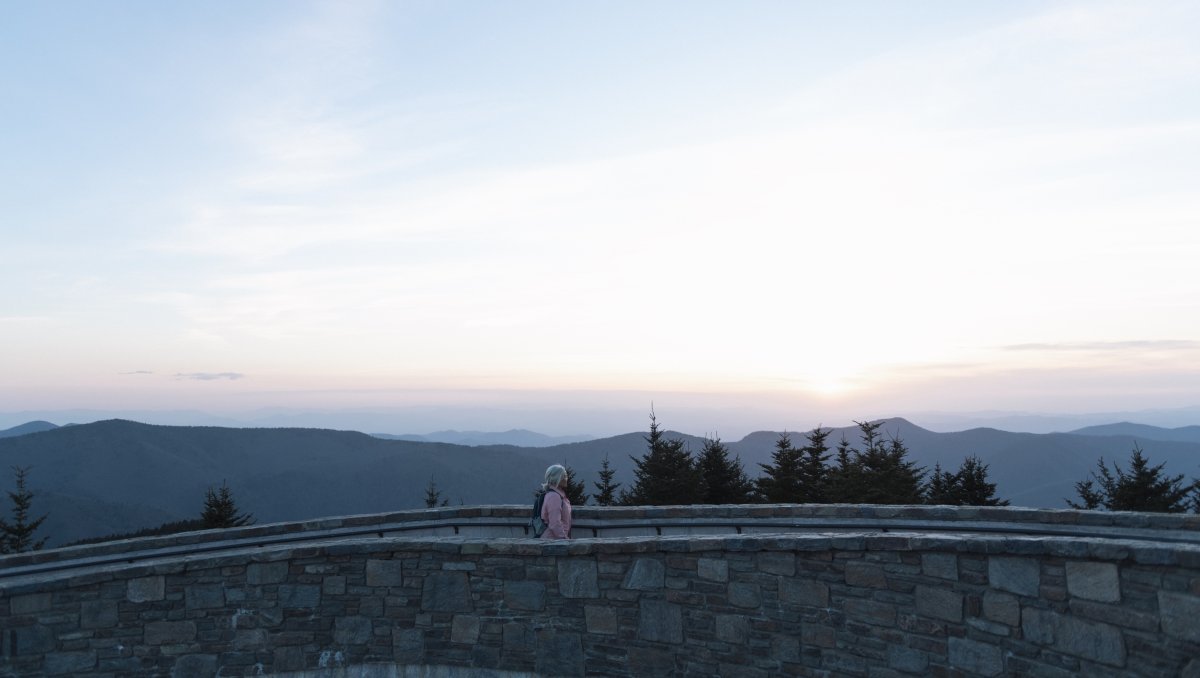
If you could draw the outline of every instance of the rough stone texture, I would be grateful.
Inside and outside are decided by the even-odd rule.
[[[699,558],[697,562],[698,571],[698,575],[701,579],[719,582],[728,582],[729,576],[728,562],[722,559],[708,558]]]
[[[639,558],[634,561],[625,578],[622,587],[626,589],[649,591],[661,589],[665,586],[665,565],[660,561],[655,559]]]
[[[958,580],[958,568],[957,555],[950,553],[923,553],[921,557],[921,563],[922,573],[928,576],[949,580]]]
[[[1058,651],[1068,655],[1118,667],[1125,666],[1126,654],[1124,641],[1119,629],[1110,625],[1086,622],[1075,618],[1048,611],[1025,608],[1022,614],[1022,629],[1026,638],[1040,644],[1050,645]]]
[[[404,513],[422,521],[431,536],[338,536],[321,542],[263,543],[149,562],[115,550],[108,565],[35,576],[7,574],[5,565],[55,561],[55,552],[0,556],[0,676],[251,675],[330,676],[468,675],[687,675],[860,677],[1000,675],[1199,678],[1200,548],[1191,545],[1094,538],[864,531],[862,519],[911,521],[953,518],[1070,529],[1200,529],[1200,518],[988,508],[830,506],[624,507],[609,510],[580,507],[577,525],[609,514],[627,522],[670,520],[679,534],[555,542],[483,537],[486,528],[469,526],[462,537],[428,527],[431,517],[475,516],[484,521],[520,520],[517,508],[462,508]],[[732,534],[729,523],[764,518],[798,526],[847,519],[858,521],[851,530],[771,533],[743,523],[744,534]],[[724,518],[724,535],[688,534],[698,515]],[[377,516],[319,520],[320,529],[370,524]],[[265,526],[229,534],[278,534],[294,541],[296,530]],[[182,535],[162,539],[199,544],[212,536]]]
[[[642,600],[639,605],[638,628],[638,637],[644,640],[679,644],[683,642],[682,608],[678,605],[656,600]]]
[[[921,615],[952,622],[961,622],[963,617],[963,595],[953,591],[927,586],[918,585],[915,592],[917,613]]]
[[[546,593],[546,586],[542,582],[532,581],[504,582],[504,602],[514,610],[522,610],[533,611],[545,609]]]
[[[1067,561],[1065,565],[1067,588],[1071,596],[1102,602],[1118,602],[1121,598],[1117,564],[1082,561]]]
[[[560,594],[568,598],[594,598],[599,597],[598,577],[596,564],[594,560],[559,560],[558,565],[558,577]]]
[[[1164,591],[1159,591],[1157,596],[1163,632],[1170,636],[1196,643],[1200,643],[1200,596]]]
[[[948,643],[948,650],[949,662],[951,666],[973,673],[985,676],[997,676],[1004,670],[1002,649],[998,646],[963,638],[949,638]]]
[[[164,599],[165,591],[165,581],[163,576],[152,576],[130,579],[127,584],[127,600],[134,603],[159,601]]]
[[[1022,595],[1035,597],[1039,595],[1040,581],[1040,565],[1036,559],[1031,558],[1000,556],[992,556],[988,562],[988,580],[992,586],[1003,590]]]
[[[426,576],[424,581],[421,602],[422,611],[443,612],[467,612],[472,609],[470,597],[468,575],[463,572],[436,572]]]
[[[985,618],[992,621],[1001,623],[1014,627],[1020,625],[1020,605],[1018,599],[1011,595],[994,591],[986,591],[982,597],[982,610]]]
[[[376,587],[399,587],[403,585],[402,562],[397,560],[385,560],[369,559],[366,563],[365,573],[367,586]]]

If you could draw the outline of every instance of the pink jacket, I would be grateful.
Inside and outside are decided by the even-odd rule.
[[[571,505],[564,492],[557,488],[552,488],[546,495],[540,515],[548,526],[541,536],[542,539],[569,539],[572,522],[571,513]]]

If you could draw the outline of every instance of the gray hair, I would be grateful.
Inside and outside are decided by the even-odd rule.
[[[566,469],[561,464],[555,464],[546,468],[545,477],[544,489],[556,488],[560,486],[566,474]]]

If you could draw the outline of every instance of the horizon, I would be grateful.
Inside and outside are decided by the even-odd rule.
[[[189,413],[235,421],[270,416],[403,424],[463,430],[528,429],[556,436],[641,430],[654,402],[666,427],[722,434],[901,416],[915,423],[998,420],[1055,426],[1112,413],[1146,413],[1155,422],[1200,423],[1200,236],[1200,75],[1195,2],[1018,2],[981,5],[936,1],[913,9],[879,1],[820,6],[771,3],[522,3],[494,6],[305,2],[102,6],[80,1],[12,7],[0,32],[0,77],[12,105],[0,110],[0,198],[6,206],[6,266],[0,268],[0,421],[23,412]]]

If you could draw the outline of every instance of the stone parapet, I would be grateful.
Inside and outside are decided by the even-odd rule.
[[[1191,543],[1073,536],[862,530],[858,531],[673,535],[551,541],[473,536],[323,536],[314,540],[257,545],[228,540],[217,550],[151,556],[131,562],[83,562],[69,569],[0,576],[0,675],[191,676],[691,675],[952,676],[1042,675],[1157,676],[1197,675],[1200,663],[1200,546]],[[619,520],[689,518],[687,511],[623,508]],[[609,521],[614,513],[592,510]]]

